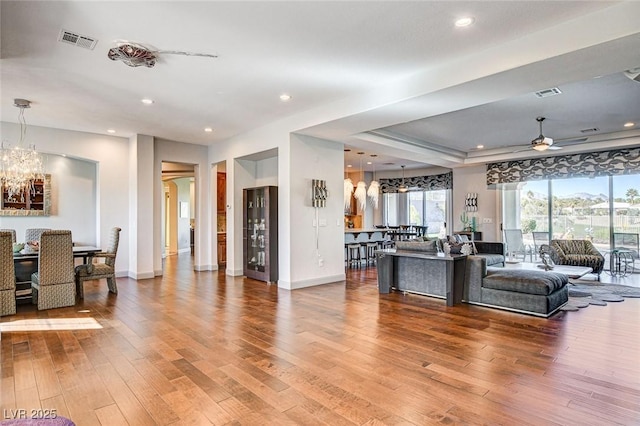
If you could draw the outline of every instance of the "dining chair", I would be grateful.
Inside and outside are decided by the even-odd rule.
[[[12,245],[12,233],[5,231],[0,231],[0,316],[13,315],[16,313],[16,307],[15,290],[16,286]]]
[[[525,244],[523,238],[523,234],[521,229],[505,229],[504,234],[507,254],[518,256],[522,255],[522,260],[526,261],[527,254],[529,256],[531,261],[533,262],[532,250],[530,246]]]
[[[25,234],[25,238],[24,242],[35,241],[39,241],[41,234],[45,231],[47,231],[51,229],[49,228],[29,228],[31,229],[26,229]]]
[[[46,230],[40,236],[40,245],[38,257],[38,271],[31,275],[32,291],[32,303],[37,306],[38,310],[42,310],[75,305],[74,259],[73,255],[72,234],[70,230]]]
[[[0,229],[0,232],[9,232],[11,235],[11,241],[12,243],[16,243],[16,233],[15,229]]]
[[[106,279],[109,292],[116,294],[118,293],[115,272],[115,264],[118,247],[121,228],[115,227],[111,229],[109,242],[106,251],[94,253],[89,259],[88,263],[76,266],[75,269],[75,275],[76,291],[80,299],[84,298],[84,290],[83,285],[84,281]],[[99,263],[93,263],[93,258],[103,258],[105,262]]]

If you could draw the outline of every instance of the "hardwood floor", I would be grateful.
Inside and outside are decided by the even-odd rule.
[[[108,294],[105,283],[85,283],[85,300],[75,307],[38,312],[30,306],[19,306],[17,315],[0,318],[3,331],[1,339],[1,408],[4,419],[19,410],[48,409],[74,420],[77,425],[322,424],[334,425],[435,424],[577,425],[640,424],[640,300],[632,299],[602,307],[594,306],[575,312],[562,312],[545,319],[467,305],[446,307],[443,300],[397,293],[378,295],[375,268],[348,271],[348,281],[290,292],[255,281],[206,272],[192,272],[189,254],[167,258],[164,277],[138,281],[118,278],[119,295]]]

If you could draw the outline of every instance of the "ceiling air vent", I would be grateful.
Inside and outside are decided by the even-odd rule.
[[[583,129],[579,131],[582,133],[593,133],[598,131],[600,129],[596,128],[589,128],[587,129]]]
[[[558,95],[562,93],[560,89],[556,87],[548,89],[546,89],[535,92],[535,95],[539,98],[543,98]]]
[[[97,43],[97,39],[82,35],[67,30],[61,29],[59,36],[58,41],[70,44],[87,49],[93,50]]]

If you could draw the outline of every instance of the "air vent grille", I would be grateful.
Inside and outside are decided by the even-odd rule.
[[[558,95],[562,93],[560,89],[556,87],[547,89],[535,92],[535,95],[539,98],[543,98]]]
[[[82,35],[77,33],[62,29],[59,34],[58,41],[70,44],[87,49],[93,50],[97,43],[97,39]]]
[[[589,128],[587,129],[583,129],[579,131],[582,133],[593,133],[598,131],[600,129],[596,128]]]

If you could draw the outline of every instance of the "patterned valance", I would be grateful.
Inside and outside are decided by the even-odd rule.
[[[452,189],[453,185],[453,173],[451,172],[442,174],[412,177],[404,177],[405,186],[409,187],[409,191],[427,191],[448,189]],[[392,178],[388,179],[379,179],[381,193],[391,193],[398,192],[398,189],[402,183],[402,178]]]
[[[640,174],[640,147],[607,151],[539,158],[525,160],[511,161],[487,164],[487,185],[491,187],[497,184],[513,183],[538,180],[572,178],[581,177],[592,177],[616,175]]]

